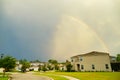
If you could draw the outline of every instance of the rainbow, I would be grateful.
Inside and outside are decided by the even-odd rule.
[[[68,17],[74,21],[80,24],[81,24],[86,27],[90,28],[95,34],[97,38],[100,42],[104,48],[106,50],[104,51],[110,52],[109,48],[107,46],[104,41],[100,36],[92,27],[88,25],[84,22],[83,21],[72,16],[67,15],[67,17]]]

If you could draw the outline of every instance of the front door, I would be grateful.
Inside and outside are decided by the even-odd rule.
[[[77,71],[80,71],[80,64],[77,64]]]

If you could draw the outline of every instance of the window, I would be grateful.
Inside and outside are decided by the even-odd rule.
[[[95,69],[95,65],[93,63],[92,65],[92,69]]]
[[[84,69],[84,65],[81,65],[81,69]]]
[[[108,64],[105,64],[106,69],[110,69],[109,68]]]
[[[80,61],[83,61],[83,59],[80,55]]]
[[[71,59],[71,62],[73,62],[73,59]]]

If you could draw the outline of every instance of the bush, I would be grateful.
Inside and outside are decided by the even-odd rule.
[[[42,68],[42,72],[43,70],[44,72],[48,70],[47,69],[46,66],[43,66]]]
[[[71,72],[72,66],[70,63],[66,65],[67,71],[67,72]]]

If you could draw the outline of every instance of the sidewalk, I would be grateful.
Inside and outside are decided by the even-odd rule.
[[[70,80],[79,80],[79,79],[69,76],[59,75],[66,78]]]

